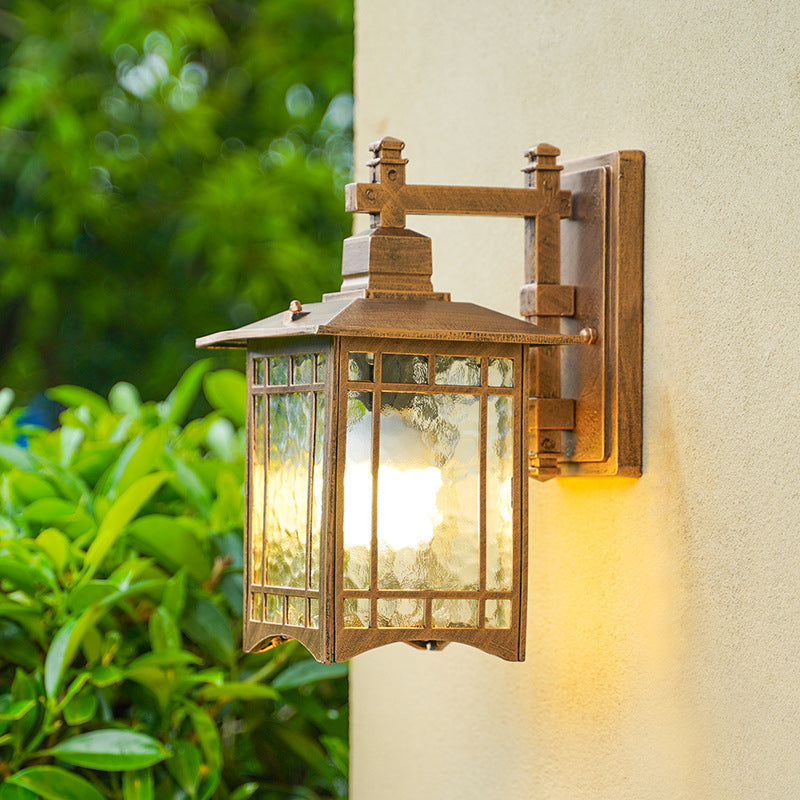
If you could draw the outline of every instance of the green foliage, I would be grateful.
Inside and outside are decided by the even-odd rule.
[[[149,397],[163,396],[175,373],[194,361],[193,342],[197,335],[238,326],[283,309],[293,296],[309,301],[336,287],[341,241],[352,224],[343,209],[343,187],[351,165],[352,0],[64,0],[10,0],[0,7],[0,384],[14,386],[23,398],[57,383],[77,383],[104,394],[116,380],[131,380]]]
[[[26,425],[7,395],[0,420],[0,800],[179,800],[227,800],[344,797],[347,785],[346,666],[317,664],[294,642],[262,654],[240,655],[242,578],[241,535],[244,434],[241,426],[245,393],[231,371],[210,372],[208,360],[191,367],[165,401],[142,403],[132,385],[116,384],[106,398],[81,388],[63,385],[49,393],[66,407],[56,431]],[[183,424],[202,384],[213,410],[208,416]]]

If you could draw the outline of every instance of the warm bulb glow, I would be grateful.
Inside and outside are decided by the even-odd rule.
[[[403,470],[383,465],[378,470],[378,528],[381,545],[396,550],[408,547],[415,548],[431,544],[437,524],[441,523],[442,515],[437,506],[437,495],[442,486],[442,473],[435,467]],[[369,546],[371,534],[372,506],[370,500],[371,472],[370,463],[348,463],[344,481],[344,495],[354,499],[346,504],[344,516],[345,547],[361,546]]]

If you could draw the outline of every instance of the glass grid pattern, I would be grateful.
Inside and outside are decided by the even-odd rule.
[[[342,537],[343,559],[343,624],[345,628],[420,629],[432,631],[448,628],[483,630],[511,628],[512,604],[520,589],[513,584],[513,555],[519,541],[514,532],[515,514],[512,485],[520,422],[514,408],[521,394],[521,359],[474,354],[447,355],[441,352],[379,352],[374,346],[371,352],[343,352],[342,374],[348,377],[342,392],[346,417]],[[425,490],[416,487],[411,468],[386,443],[397,429],[401,418],[430,445],[434,430],[453,428],[452,445],[447,453],[436,455],[438,443],[431,446],[434,461],[448,462],[460,448],[469,451],[457,466],[459,475],[472,468],[475,479],[453,494],[456,508],[467,506],[472,525],[461,525],[463,534],[451,537],[452,547],[420,549],[407,553],[406,562],[398,566],[403,551],[387,546],[392,536],[381,519],[418,521],[426,504]],[[387,470],[387,457],[395,457],[397,487],[388,506],[385,497],[389,489],[382,472]],[[460,565],[453,575],[440,566],[450,558]],[[420,409],[430,411],[425,423],[408,422],[419,418]],[[396,450],[402,452],[408,436]]]
[[[251,355],[248,366],[250,414],[249,442],[251,465],[249,476],[248,563],[248,621],[312,629],[319,628],[320,563],[325,429],[325,385],[327,362],[325,353],[311,352],[288,355]]]

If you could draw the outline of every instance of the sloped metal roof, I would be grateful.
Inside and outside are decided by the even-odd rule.
[[[535,325],[475,304],[437,300],[349,297],[304,305],[300,313],[283,312],[234,330],[222,331],[198,338],[195,345],[200,348],[246,348],[249,341],[306,335],[353,335],[384,338],[442,339],[453,341],[497,342],[536,345],[557,345],[582,343],[581,337],[558,334]]]

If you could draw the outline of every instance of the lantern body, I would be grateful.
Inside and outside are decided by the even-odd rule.
[[[527,347],[517,343],[388,338],[345,335],[264,339],[248,341],[248,454],[246,489],[245,604],[244,648],[248,651],[282,638],[297,638],[320,661],[340,661],[384,643],[404,641],[436,647],[449,640],[471,644],[510,660],[524,657],[524,626],[527,423],[524,391]]]

